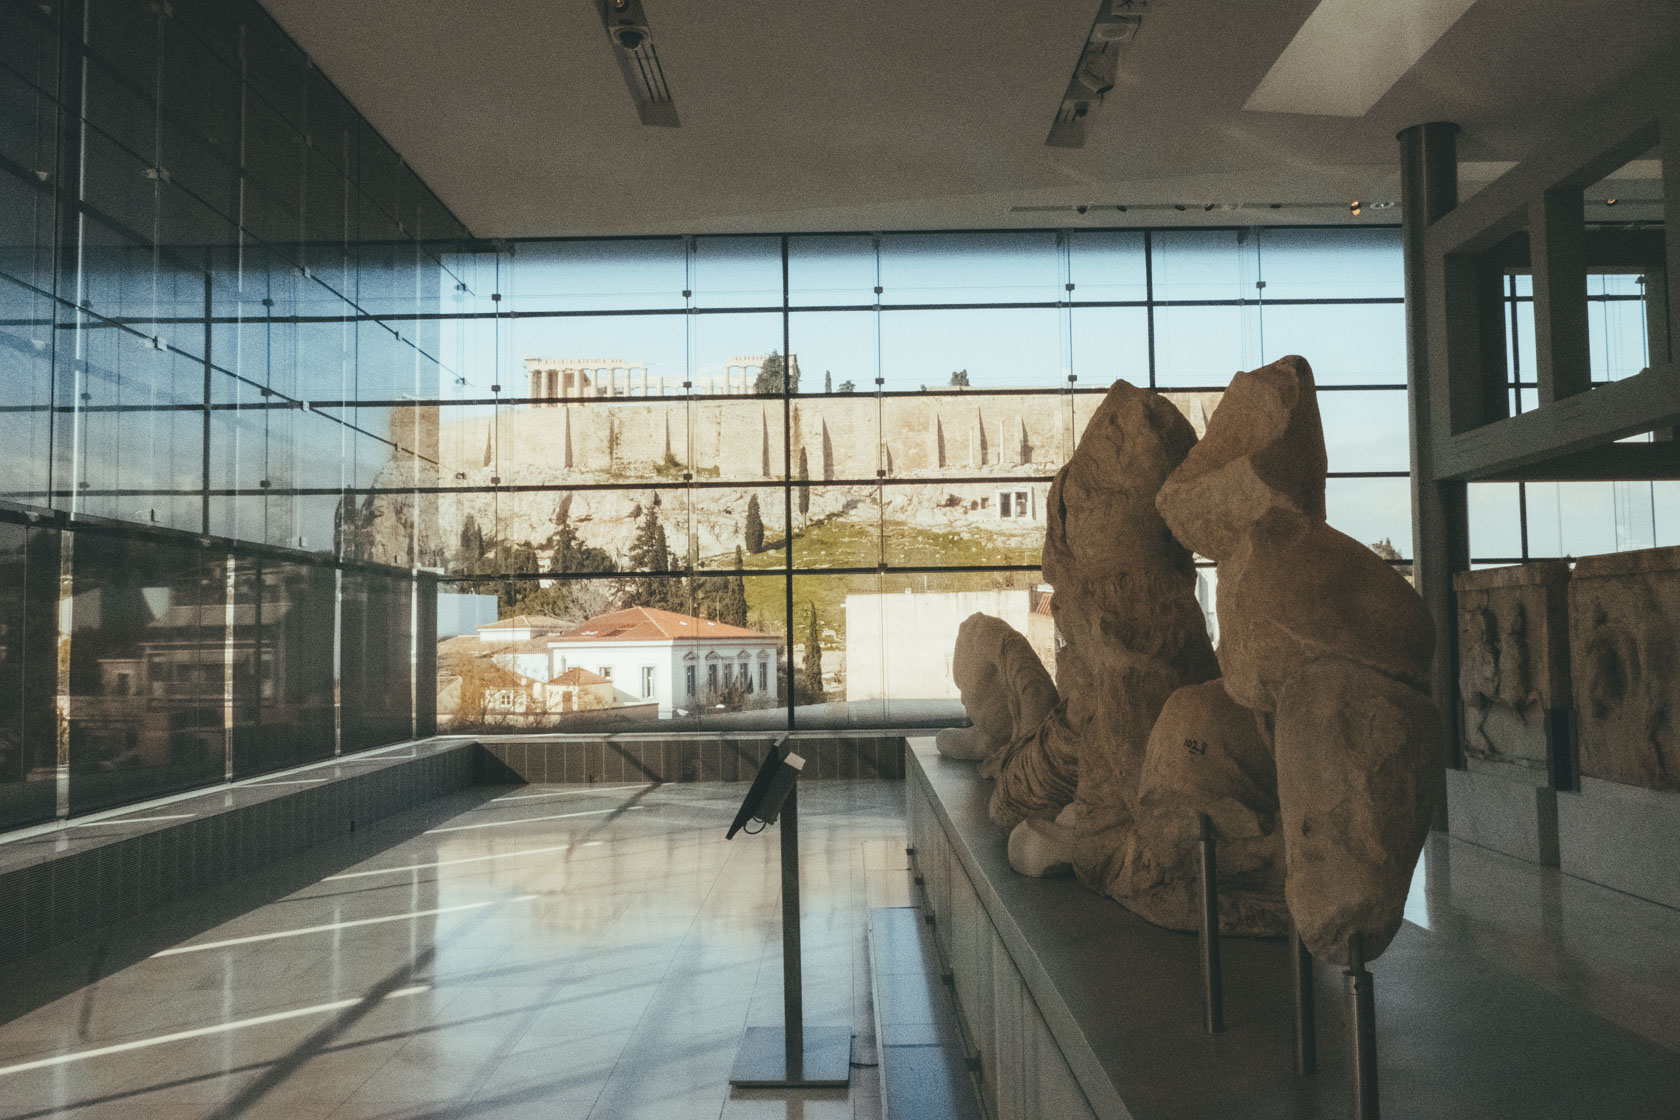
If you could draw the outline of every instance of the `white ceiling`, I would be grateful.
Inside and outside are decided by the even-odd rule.
[[[1050,149],[1043,142],[1096,10],[1098,0],[949,0],[941,5],[865,0],[720,4],[695,0],[642,0],[682,127],[641,127],[591,0],[263,0],[270,11],[477,236],[492,237],[653,233],[1353,220],[1347,201],[1394,198],[1397,130],[1444,118],[1462,125],[1461,157],[1486,163],[1518,159],[1598,91],[1662,53],[1680,50],[1680,4],[1672,0],[1478,0],[1360,117],[1246,111],[1244,107],[1315,8],[1318,0],[1153,0],[1138,38],[1124,49],[1119,83],[1093,120],[1084,150]],[[1090,215],[1034,208],[1076,205],[1092,204]],[[1363,221],[1393,221],[1395,211],[1367,210]],[[1120,217],[1112,206],[1149,207]]]

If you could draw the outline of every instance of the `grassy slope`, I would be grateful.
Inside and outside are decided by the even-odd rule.
[[[950,591],[1033,586],[1041,580],[1036,572],[1013,573],[940,573],[908,575],[841,575],[799,574],[793,579],[795,665],[802,647],[809,609],[814,605],[823,631],[824,664],[830,675],[842,667],[845,641],[844,601],[848,593],[902,593],[907,587],[915,591]],[[970,530],[968,535],[890,523],[885,526],[888,562],[898,565],[932,565],[1037,564],[1039,549],[993,542],[981,532]],[[836,519],[813,523],[794,537],[793,560],[795,568],[873,568],[882,561],[879,527],[854,520]],[[784,633],[785,589],[781,579],[746,579],[745,584],[751,626],[773,633]],[[763,552],[745,557],[746,570],[782,568],[788,559],[784,540],[768,541]]]

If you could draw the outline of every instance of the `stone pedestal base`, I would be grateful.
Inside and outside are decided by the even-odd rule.
[[[1449,834],[1466,841],[1545,866],[1559,867],[1558,795],[1552,789],[1497,774],[1466,770],[1446,770]]]

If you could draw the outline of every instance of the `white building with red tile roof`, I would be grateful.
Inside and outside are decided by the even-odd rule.
[[[579,667],[609,680],[620,693],[644,700],[658,700],[660,719],[726,705],[732,708],[774,706],[778,701],[782,639],[777,635],[655,608],[632,607],[591,618],[563,632],[547,635],[551,679]]]

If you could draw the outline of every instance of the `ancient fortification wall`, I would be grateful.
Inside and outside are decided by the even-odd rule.
[[[620,398],[523,406],[443,424],[437,440],[444,478],[463,474],[475,484],[485,483],[494,466],[505,484],[596,480],[628,476],[651,479],[662,464],[675,482],[690,463],[698,478],[750,481],[785,478],[783,425],[792,424],[791,474],[798,475],[802,450],[812,481],[873,480],[880,470],[895,476],[952,472],[1050,473],[1065,461],[1100,397],[975,395],[880,399],[868,395],[796,398],[786,406],[780,398],[709,400]],[[1199,430],[1218,399],[1216,394],[1168,394]]]

